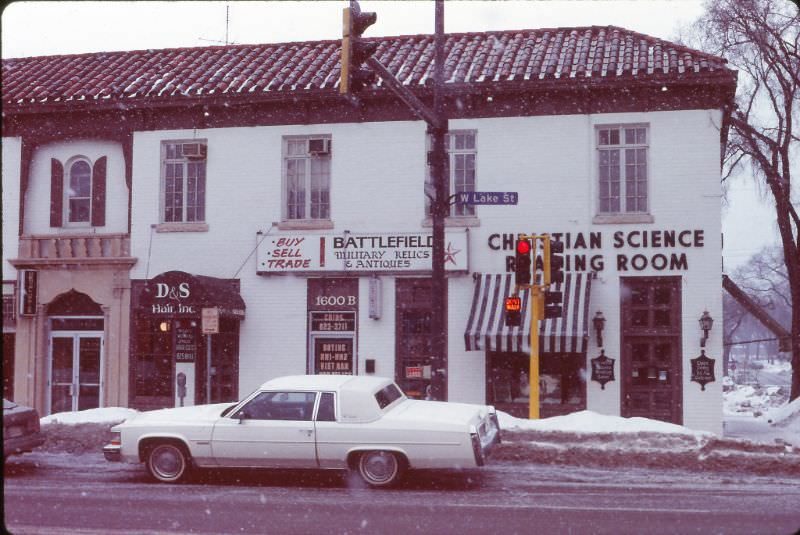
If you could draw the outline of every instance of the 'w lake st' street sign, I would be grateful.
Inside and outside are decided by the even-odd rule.
[[[478,205],[516,205],[518,202],[518,192],[492,192],[468,191],[455,194],[455,201],[457,204]]]

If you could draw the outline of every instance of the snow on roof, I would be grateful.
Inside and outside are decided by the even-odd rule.
[[[706,435],[710,433],[699,431],[695,431],[680,425],[639,417],[626,418],[601,414],[591,411],[585,410],[565,415],[538,420],[518,419],[498,410],[499,421],[501,429],[506,430],[556,431],[582,433],[635,433],[640,432],[673,433],[700,436]]]

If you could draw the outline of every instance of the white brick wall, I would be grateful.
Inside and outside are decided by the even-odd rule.
[[[480,226],[470,229],[470,267],[474,272],[503,272],[508,251],[495,251],[486,245],[491,234],[526,232],[603,232],[603,250],[585,252],[605,256],[605,268],[593,284],[590,315],[601,309],[607,319],[604,344],[608,355],[617,359],[617,380],[600,389],[598,383],[588,383],[588,409],[610,414],[620,414],[619,275],[679,275],[683,276],[684,424],[721,433],[721,378],[701,392],[698,384],[689,382],[689,359],[698,355],[698,319],[705,309],[722,325],[719,175],[719,111],[697,111],[453,120],[450,128],[477,130],[477,190],[521,192],[518,206],[479,206]],[[244,261],[254,248],[257,230],[267,231],[281,216],[281,139],[283,135],[330,134],[333,140],[332,173],[332,217],[335,227],[330,233],[428,230],[420,225],[424,217],[425,127],[420,121],[143,132],[135,133],[132,248],[139,262],[132,270],[131,278],[144,279],[172,269],[220,277],[233,277],[241,265],[241,290],[247,306],[247,318],[242,322],[240,346],[240,391],[246,392],[273,376],[306,371],[306,280],[293,276],[260,277],[255,274],[255,255]],[[653,224],[594,224],[596,190],[594,132],[595,124],[646,123],[650,134],[649,169],[651,209]],[[160,142],[169,139],[195,138],[208,139],[207,232],[155,233],[150,226],[159,222]],[[464,350],[463,333],[473,292],[471,276],[454,276],[449,281],[449,391],[451,401],[485,401],[485,355]],[[383,277],[383,317],[376,321],[367,315],[367,278],[361,279],[357,361],[362,372],[366,358],[375,358],[377,375],[394,375],[394,277]],[[651,249],[614,248],[611,237],[616,230],[704,230],[704,248]],[[687,253],[688,272],[647,270],[618,273],[614,259],[617,254]],[[714,327],[706,352],[711,358],[721,355],[721,328]],[[598,354],[593,334],[587,359]]]

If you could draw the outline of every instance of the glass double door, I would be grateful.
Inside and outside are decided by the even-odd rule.
[[[102,397],[102,369],[103,337],[102,333],[84,332],[75,333],[63,332],[52,332],[50,343],[50,379],[49,414],[98,408]]]

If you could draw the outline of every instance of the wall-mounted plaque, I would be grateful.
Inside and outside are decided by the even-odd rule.
[[[591,360],[592,369],[591,380],[599,382],[601,385],[601,389],[605,390],[605,383],[615,380],[614,371],[614,367],[615,359],[608,358],[604,353],[604,350],[601,350],[601,355]]]
[[[705,384],[715,381],[715,376],[714,369],[715,359],[708,358],[705,354],[705,350],[701,350],[701,355],[693,359],[690,359],[691,365],[691,381],[698,382],[701,386],[701,390],[705,391]]]

